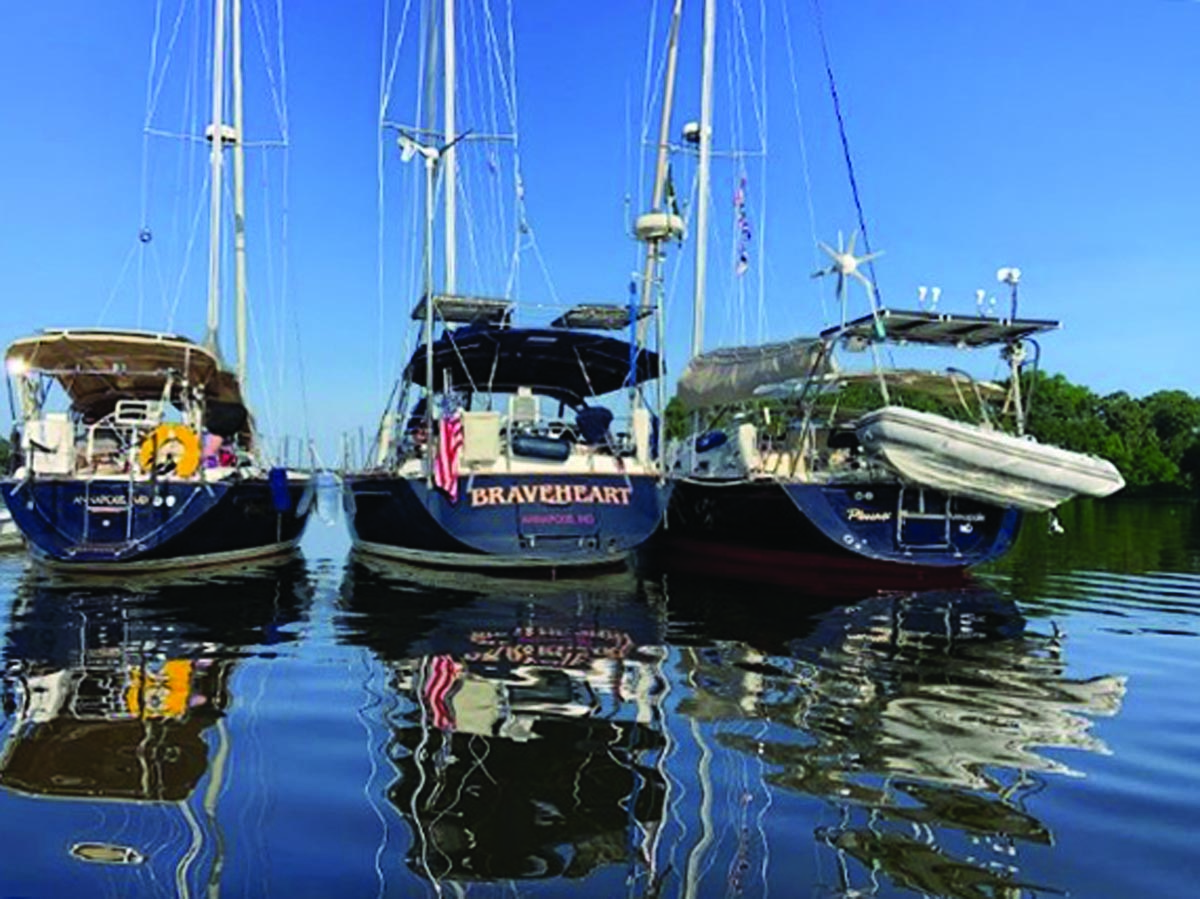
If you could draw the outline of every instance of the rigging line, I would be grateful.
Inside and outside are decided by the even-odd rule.
[[[281,126],[284,145],[282,152],[280,194],[280,244],[279,317],[281,338],[278,362],[281,380],[286,367],[287,343],[282,337],[289,314],[296,315],[289,307],[290,289],[290,172],[291,168],[289,96],[285,47],[285,25],[283,0],[276,0],[277,16],[277,48],[279,71],[279,83],[282,114]],[[307,443],[312,444],[306,397],[302,410]],[[300,374],[302,397],[305,390],[303,362],[298,343],[296,349]]]
[[[794,113],[796,118],[804,184],[804,191],[810,227],[810,254],[812,270],[817,270],[820,266],[815,210],[808,153],[795,63],[792,34],[788,4],[785,2],[780,4],[784,29],[789,72],[791,83]],[[829,279],[819,279],[818,292],[821,308],[823,325],[828,326],[831,322],[827,306],[827,289],[824,283]]]
[[[97,321],[97,326],[101,325],[123,281],[129,267],[132,262],[134,254],[138,252],[141,245],[136,239],[134,243],[130,248],[126,256],[118,275],[116,282],[113,286],[107,299],[99,314]]]
[[[506,3],[505,8],[507,63],[501,51],[501,45],[496,30],[490,2],[485,2],[483,11],[486,40],[496,75],[502,89],[501,94],[507,119],[505,128],[513,137],[513,153],[511,161],[513,182],[512,233],[512,251],[509,255],[509,269],[505,278],[505,296],[510,298],[515,295],[519,279],[521,230],[526,221],[526,211],[523,200],[523,185],[520,170],[515,42],[515,29],[513,23],[513,2]],[[493,185],[498,205],[497,209],[501,219],[497,234],[503,233],[509,220],[498,176]],[[491,121],[494,133],[500,133],[497,105],[493,93]]]
[[[738,25],[739,35],[739,44],[742,51],[742,60],[745,65],[746,79],[748,83],[760,141],[759,151],[766,153],[765,136],[766,132],[765,119],[765,94],[760,102],[758,85],[755,79],[750,57],[750,43],[746,25],[744,10],[741,0],[737,0],[734,4],[734,10]]]
[[[158,1],[156,8],[149,76],[147,82],[147,98],[144,125],[148,127],[155,112],[160,95],[164,85],[183,16],[187,3],[181,3],[172,27],[172,31],[160,69],[157,65],[157,48],[161,33],[160,25],[161,21],[162,1]]]
[[[276,37],[277,43],[277,55],[279,68],[281,108],[282,108],[281,123],[282,138],[286,144],[290,139],[290,116],[288,106],[287,65],[286,60],[284,30],[283,0],[276,0],[277,20],[278,25]]]
[[[380,51],[378,127],[376,153],[377,261],[376,283],[377,291],[377,368],[376,389],[377,397],[383,395],[384,371],[385,292],[385,181],[384,177],[385,145],[383,132],[388,92],[388,59],[390,24],[390,0],[384,0],[383,7],[382,36]]]
[[[280,393],[283,389],[283,327],[282,322],[286,320],[279,306],[281,298],[277,290],[273,261],[274,251],[268,211],[271,207],[270,190],[269,153],[260,154],[262,178],[262,195],[263,225],[262,234],[264,270],[266,285],[265,291],[269,304],[270,318],[274,357],[277,361],[276,388]]]
[[[729,264],[724,276],[729,294],[734,298],[727,315],[730,329],[734,335],[733,342],[740,345],[745,343],[745,300],[744,279],[736,274],[739,252],[740,230],[739,211],[735,202],[730,210],[731,234],[729,245]],[[741,101],[742,89],[741,66],[742,54],[731,52],[726,55],[726,70],[730,103],[733,114],[729,118],[730,146],[736,148],[742,145],[742,138],[745,128]],[[745,175],[744,159],[735,152],[734,191],[741,190],[741,180]],[[741,205],[745,205],[744,195]]]
[[[185,209],[190,207],[191,203],[183,186],[194,184],[196,177],[197,144],[189,143],[179,148],[175,161],[175,187],[172,200],[169,227],[173,248],[183,243],[185,238],[186,216]],[[179,133],[193,133],[199,130],[197,102],[200,73],[200,50],[202,39],[202,26],[198,4],[193,4],[191,35],[190,63],[186,68],[183,102],[180,109]],[[163,303],[165,312],[169,297],[164,292]]]
[[[148,67],[146,91],[146,108],[144,116],[144,126],[148,127],[153,108],[154,78],[157,67],[158,47],[161,31],[163,5],[162,0],[156,1]],[[139,227],[143,234],[146,227],[148,200],[149,135],[143,129],[141,152],[140,171]],[[144,304],[145,252],[139,254],[138,265],[137,304],[136,327],[142,327]],[[139,241],[145,251],[147,242],[142,240],[139,233]],[[176,19],[177,26],[182,12],[182,5]]]
[[[154,267],[154,271],[160,297],[161,309],[161,313],[165,317],[168,310],[167,302],[168,296],[168,291],[162,268],[160,261],[160,254],[150,249],[150,257]]]
[[[285,97],[280,94],[281,89],[276,80],[271,58],[267,47],[266,40],[262,19],[257,0],[251,0],[251,11],[254,22],[260,50],[276,116],[281,135],[286,141],[287,133],[286,111],[284,107]],[[282,17],[278,21],[278,31],[282,33]],[[239,139],[245,144],[245,135],[239,135]],[[280,62],[282,79],[283,62],[281,57]],[[281,10],[277,7],[277,11],[281,14]]]
[[[481,193],[489,193],[496,219],[493,243],[487,247],[489,258],[489,271],[501,272],[506,258],[506,240],[508,216],[499,182],[500,169],[498,156],[492,147],[483,150],[486,154],[486,165],[480,172],[485,186]],[[476,39],[473,43],[473,51],[468,59],[480,61],[477,70],[479,83],[477,87],[481,106],[487,111],[483,114],[493,135],[501,133],[496,86],[504,77],[504,71],[495,70],[495,77],[488,77],[490,70],[486,51],[477,45],[481,42],[486,47],[492,47],[485,20],[483,27],[478,29],[482,37],[473,28],[471,35]],[[490,0],[484,0],[485,17],[490,15]],[[471,20],[477,24],[474,15]]]
[[[516,232],[519,226],[517,220],[517,211],[515,207],[510,211],[507,205],[507,194],[502,188],[502,174],[504,170],[499,162],[500,154],[496,152],[497,168],[491,181],[499,215],[502,223],[502,232],[510,234]],[[500,128],[499,103],[496,92],[496,79],[488,78],[487,82],[489,91],[493,133],[501,133]],[[515,71],[509,74],[513,92],[512,105],[515,110],[516,104]],[[505,133],[516,134],[516,123],[510,120],[505,124]],[[493,29],[488,28],[487,39],[494,47],[498,47]],[[504,259],[507,248],[507,242],[501,242],[498,247],[499,258]],[[485,9],[485,16],[490,15],[490,3]],[[504,102],[508,103],[507,98],[501,97]]]
[[[496,67],[496,72],[500,79],[509,117],[515,136],[517,119],[515,35],[512,12],[512,2],[506,4],[506,14],[508,61],[507,70],[504,61],[500,54],[499,42],[495,32],[490,3],[484,2],[484,15],[489,37],[489,42]]]
[[[849,146],[848,139],[824,31],[819,0],[811,0],[814,12],[824,65],[836,118],[848,176],[858,220],[858,224],[863,236],[863,249],[869,255],[872,251]],[[868,267],[873,288],[876,308],[882,308],[883,300],[873,261],[868,261]]]
[[[395,75],[399,61],[400,50],[403,44],[412,0],[406,0],[400,19],[400,30],[392,50],[390,67],[387,63],[387,42],[390,31],[389,16],[390,0],[385,5],[385,14],[381,63],[381,121],[387,108],[390,104],[391,90],[394,84]],[[386,69],[386,79],[384,74]]]
[[[639,147],[644,146],[649,139],[650,123],[650,111],[652,99],[651,81],[656,81],[661,72],[661,68],[651,74],[654,69],[654,55],[656,24],[658,12],[658,0],[653,0],[648,23],[644,69],[644,76]],[[641,192],[646,181],[646,173],[647,153],[638,152],[639,162],[636,189]]]
[[[767,329],[766,296],[766,261],[767,205],[769,193],[767,185],[768,133],[769,104],[767,74],[767,44],[766,40],[767,18],[765,0],[759,0],[760,79],[761,83],[760,151],[759,166],[760,200],[758,210],[758,221],[754,226],[758,235],[758,299],[756,341],[765,341]]]
[[[184,263],[177,279],[175,296],[171,306],[166,329],[170,332],[174,327],[174,320],[182,296],[184,285],[192,256],[192,252],[197,236],[202,215],[207,206],[207,200],[203,195],[202,191],[193,216],[189,235],[183,256]],[[204,191],[207,191],[209,180],[206,176],[204,183]]]

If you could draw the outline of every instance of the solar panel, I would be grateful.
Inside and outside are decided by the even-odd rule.
[[[573,307],[553,321],[550,326],[554,328],[596,330],[618,330],[628,327],[631,321],[629,305],[605,304],[592,304],[581,304]],[[639,321],[653,314],[651,308],[637,308],[636,317]]]
[[[500,324],[507,323],[513,304],[511,300],[458,295],[434,295],[434,311],[436,319],[450,323],[477,323]],[[412,320],[423,320],[426,315],[426,302],[423,296],[412,312]]]
[[[1008,343],[1061,327],[1060,322],[1051,320],[1019,319],[1013,320],[932,312],[927,310],[901,311],[883,309],[877,315],[867,315],[841,326],[828,329],[820,334],[823,339],[855,339],[871,342],[885,341],[934,345],[976,347]]]

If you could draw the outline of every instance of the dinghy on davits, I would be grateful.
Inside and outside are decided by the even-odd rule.
[[[905,481],[958,496],[1035,512],[1047,511],[1078,495],[1097,497],[1107,496],[1124,487],[1124,480],[1113,464],[1097,457],[1039,443],[1030,438],[1015,437],[985,426],[956,422],[946,417],[897,406],[887,406],[861,417],[855,433],[864,449],[887,464]]]

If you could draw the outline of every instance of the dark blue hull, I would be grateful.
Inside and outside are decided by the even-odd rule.
[[[133,482],[43,478],[26,482],[9,479],[0,482],[0,491],[34,556],[44,562],[97,571],[136,570],[221,563],[257,558],[290,551],[299,539],[313,501],[309,481],[291,481],[286,484],[286,498],[275,494],[265,476],[204,484],[183,481]]]
[[[1021,512],[889,483],[831,485],[784,483],[768,481],[721,484],[683,481],[675,484],[667,517],[667,542],[672,548],[712,563],[715,559],[740,560],[763,569],[800,572],[806,567],[823,570],[838,569],[868,578],[907,573],[920,577],[941,573],[952,578],[967,568],[999,557],[1011,547],[1021,523]]]
[[[521,475],[485,475],[462,479],[462,491],[456,503],[420,478],[364,474],[344,478],[344,504],[355,545],[364,551],[420,564],[454,567],[555,567],[621,564],[660,527],[670,488],[649,475],[614,476],[573,474]]]

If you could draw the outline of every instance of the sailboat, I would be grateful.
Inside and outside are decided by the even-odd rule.
[[[678,383],[678,399],[699,428],[675,449],[671,469],[675,483],[667,518],[668,544],[685,558],[801,573],[816,568],[915,580],[960,575],[966,568],[998,557],[1012,545],[1025,512],[1046,512],[1075,496],[1106,496],[1124,486],[1120,472],[1107,460],[1038,443],[1027,433],[1030,376],[1041,360],[1037,336],[1060,328],[1057,321],[1018,317],[1019,268],[1001,268],[996,277],[1011,290],[1010,314],[1003,318],[984,306],[980,290],[977,315],[953,314],[920,304],[918,309],[882,309],[863,269],[878,253],[855,254],[855,233],[845,245],[819,244],[831,263],[813,276],[837,276],[842,322],[815,335],[782,342],[704,351],[705,229],[698,215],[692,357]],[[942,370],[896,365],[892,360],[901,352],[930,349],[960,353],[997,348],[1009,374],[1004,384],[976,379],[957,364]],[[706,0],[701,126],[699,130],[699,214],[707,208],[711,121],[715,2]],[[861,284],[869,299],[867,315],[847,317],[849,283]],[[870,366],[846,364],[846,360],[867,355]]]
[[[551,321],[517,322],[518,307],[510,297],[485,297],[459,291],[456,264],[457,156],[475,137],[457,125],[455,0],[434,4],[427,19],[441,28],[440,43],[431,30],[431,47],[440,46],[441,74],[443,121],[420,128],[398,128],[401,158],[424,166],[423,291],[411,315],[421,335],[393,394],[397,403],[384,414],[370,463],[344,476],[344,504],[356,549],[402,562],[456,568],[580,568],[621,564],[660,527],[669,489],[663,470],[654,407],[661,407],[663,368],[660,354],[646,346],[662,299],[650,288],[626,304],[584,303],[560,310]],[[440,248],[435,247],[434,195],[440,180],[445,202]],[[652,245],[667,236],[673,221],[669,213],[660,216],[665,230],[645,233]],[[445,261],[442,283],[435,285],[434,255]],[[658,401],[645,388],[658,380]]]
[[[0,481],[0,492],[36,559],[48,564],[105,572],[170,568],[230,562],[287,553],[298,544],[311,503],[310,478],[266,463],[244,395],[247,371],[243,94],[241,70],[241,0],[214,0],[211,118],[208,128],[210,212],[207,335],[203,345],[173,333],[93,328],[48,329],[12,342],[5,354],[7,374],[19,404],[18,461],[11,475]],[[237,362],[233,370],[225,364],[220,351],[222,183],[227,150],[233,161]],[[225,69],[232,71],[232,125],[226,123]]]

